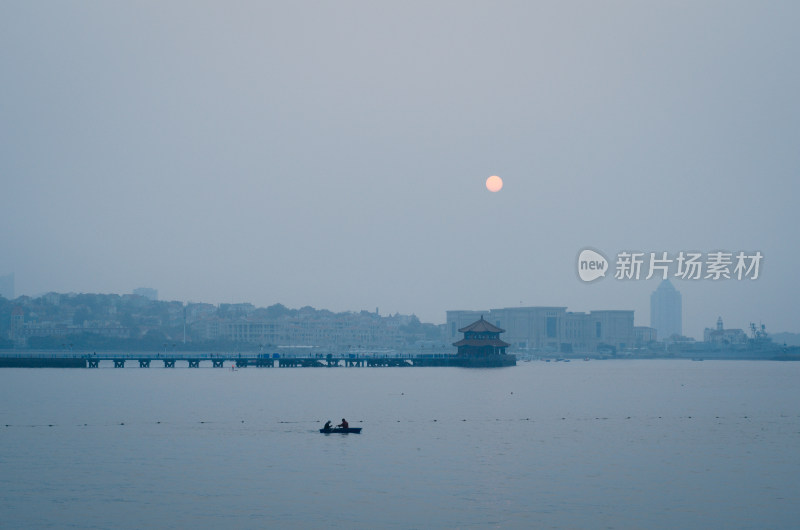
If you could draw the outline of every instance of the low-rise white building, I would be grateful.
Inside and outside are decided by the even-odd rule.
[[[743,345],[747,343],[747,334],[741,329],[736,328],[732,329],[725,329],[721,315],[718,319],[715,329],[707,328],[704,329],[704,342],[716,345]]]

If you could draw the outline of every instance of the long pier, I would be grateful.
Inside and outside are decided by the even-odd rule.
[[[497,356],[503,358],[501,363],[494,359],[485,363],[451,354],[407,354],[385,355],[338,354],[295,356],[280,354],[175,352],[161,353],[145,352],[123,353],[100,353],[82,354],[69,352],[55,353],[0,353],[0,367],[55,367],[98,368],[101,362],[112,363],[114,368],[123,368],[131,365],[149,369],[150,365],[171,368],[179,366],[198,369],[202,363],[215,368],[231,367],[286,368],[311,367],[329,368],[338,367],[403,367],[426,366],[509,366],[516,364],[516,358],[512,355]]]

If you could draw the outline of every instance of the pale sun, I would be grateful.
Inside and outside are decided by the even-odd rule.
[[[491,192],[497,192],[501,190],[503,186],[503,180],[498,176],[494,175],[487,178],[486,183],[486,188]]]

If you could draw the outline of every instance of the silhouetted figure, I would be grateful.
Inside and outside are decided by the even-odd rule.
[[[324,425],[323,429],[326,430],[330,430],[331,428],[331,422],[329,419]]]
[[[349,425],[346,419],[342,418],[342,423],[336,426],[346,429],[349,428]]]

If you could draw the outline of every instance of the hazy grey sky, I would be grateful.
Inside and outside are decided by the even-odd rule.
[[[17,294],[56,292],[129,292],[140,285],[157,288],[162,299],[312,306],[329,309],[413,313],[426,321],[443,322],[446,310],[558,304],[574,310],[635,309],[637,324],[649,324],[649,296],[656,282],[605,280],[585,285],[576,276],[576,253],[590,245],[613,259],[618,251],[761,251],[764,257],[758,281],[674,281],[684,298],[684,332],[697,337],[721,315],[731,328],[762,320],[770,331],[800,331],[798,172],[800,160],[800,2],[642,2],[30,2],[0,2],[0,274],[16,272]],[[505,189],[493,195],[483,181],[494,173],[505,179]]]

